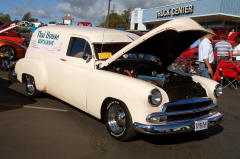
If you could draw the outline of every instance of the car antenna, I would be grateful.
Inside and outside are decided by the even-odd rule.
[[[106,28],[104,24],[104,28],[102,41],[101,51],[102,53],[103,45],[104,37]]]

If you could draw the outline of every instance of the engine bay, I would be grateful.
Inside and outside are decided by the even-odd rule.
[[[109,71],[117,73],[135,78],[146,81],[161,88],[168,94],[170,102],[171,102],[183,99],[198,97],[206,97],[207,95],[205,90],[201,85],[200,83],[197,83],[193,81],[191,75],[189,74],[181,74],[183,73],[168,70],[166,67],[162,66],[160,62],[155,61],[151,61],[135,60],[123,60],[119,61],[116,61],[112,63],[108,66],[102,69]]]

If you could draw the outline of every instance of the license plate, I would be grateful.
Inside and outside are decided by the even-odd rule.
[[[195,131],[200,131],[201,130],[208,129],[208,120],[198,120],[200,121],[195,121]]]

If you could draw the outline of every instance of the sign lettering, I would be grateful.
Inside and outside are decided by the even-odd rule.
[[[156,15],[158,19],[159,18],[169,16],[179,15],[193,13],[194,9],[194,6],[192,5],[187,5],[189,6],[176,7],[171,9],[170,7],[170,9],[166,9],[158,11],[157,11]]]

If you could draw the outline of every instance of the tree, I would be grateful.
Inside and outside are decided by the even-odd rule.
[[[130,18],[129,18],[131,14],[131,8],[127,8],[129,9],[123,11],[123,14],[120,15],[116,13],[115,8],[115,6],[113,6],[113,10],[112,8],[110,15],[109,13],[109,28],[124,28],[129,29],[130,27]],[[100,23],[98,26],[102,27],[106,27],[107,21],[106,19],[105,21]]]
[[[128,28],[129,30],[130,26],[130,20],[131,12],[131,8],[127,8],[129,9],[123,11],[123,15],[122,13],[121,16],[123,28]]]
[[[56,24],[56,21],[50,21],[49,24]]]
[[[9,14],[4,14],[0,12],[0,19],[5,22],[10,22],[11,20],[11,18]]]
[[[27,13],[23,16],[22,21],[36,22],[38,22],[38,21],[37,17],[36,19],[31,17],[31,13],[29,12]]]
[[[29,21],[31,18],[31,13],[29,12],[27,13],[23,16],[22,21]]]

